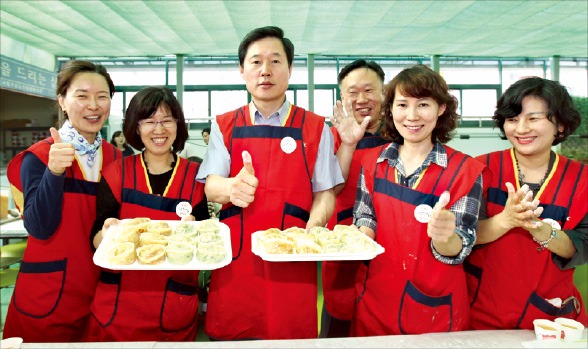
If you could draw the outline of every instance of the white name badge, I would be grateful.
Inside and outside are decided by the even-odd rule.
[[[414,211],[414,215],[417,221],[421,222],[422,223],[427,223],[430,221],[432,212],[432,207],[426,204],[421,204],[416,207]]]
[[[192,207],[190,203],[185,201],[184,201],[177,204],[176,209],[176,214],[181,218],[187,217],[187,216],[191,214],[192,210]]]
[[[287,154],[290,154],[295,151],[295,150],[297,146],[296,142],[293,138],[288,136],[289,137],[284,137],[281,141],[280,145],[282,150],[283,151]]]
[[[553,227],[553,228],[557,230],[561,230],[561,228],[560,224],[556,221],[552,219],[548,218],[542,220],[543,222],[548,224]]]

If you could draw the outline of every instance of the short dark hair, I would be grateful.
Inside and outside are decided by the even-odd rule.
[[[264,27],[257,28],[251,31],[244,37],[239,46],[238,50],[239,62],[241,67],[243,66],[246,55],[250,45],[255,42],[265,38],[271,37],[275,38],[280,39],[283,45],[284,50],[286,54],[288,62],[288,66],[291,67],[293,62],[294,52],[294,45],[289,39],[284,37],[284,32],[281,28],[274,26],[268,26]]]
[[[519,80],[510,86],[503,94],[498,101],[497,105],[493,118],[494,123],[500,130],[502,139],[507,139],[504,133],[504,124],[507,119],[515,117],[521,113],[522,109],[522,100],[528,96],[532,96],[544,101],[547,104],[548,112],[547,118],[557,126],[563,126],[564,130],[558,133],[554,140],[552,145],[557,145],[565,140],[578,128],[581,123],[581,114],[575,107],[573,101],[566,88],[558,82],[538,77],[528,77]]]
[[[202,129],[201,133],[204,133],[205,132],[209,134],[210,136],[211,131],[211,127],[206,127]]]
[[[432,133],[431,141],[445,143],[451,140],[453,136],[453,131],[458,127],[458,117],[457,110],[458,102],[455,96],[450,93],[448,85],[441,75],[428,67],[423,65],[416,65],[412,67],[404,69],[389,82],[385,88],[385,99],[382,107],[383,117],[382,135],[396,143],[403,144],[404,140],[394,125],[391,109],[395,96],[397,87],[403,95],[418,98],[433,98],[440,106],[445,105],[445,111],[439,117],[436,125]]]
[[[135,149],[143,149],[145,146],[142,141],[139,132],[139,121],[145,119],[149,118],[156,112],[159,107],[163,105],[168,108],[173,117],[177,119],[177,127],[176,138],[173,143],[173,152],[179,152],[183,149],[189,135],[183,111],[181,105],[171,91],[165,87],[148,87],[140,90],[132,98],[126,111],[123,123],[123,131],[128,143]]]
[[[342,68],[338,75],[337,83],[341,87],[342,82],[348,74],[357,69],[364,68],[374,71],[377,75],[382,84],[384,83],[385,75],[384,71],[379,64],[374,61],[367,61],[363,59],[359,59],[352,62]]]
[[[109,87],[110,98],[112,98],[115,92],[115,86],[110,76],[105,67],[99,64],[95,64],[89,61],[79,60],[71,60],[64,63],[58,74],[56,86],[56,95],[66,96],[68,88],[70,87],[72,82],[78,74],[85,73],[95,73],[104,77]],[[60,127],[67,118],[67,116],[63,113],[58,101],[56,104],[56,108],[58,112],[58,121]]]

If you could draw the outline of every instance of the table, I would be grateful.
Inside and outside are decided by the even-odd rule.
[[[486,331],[469,331],[446,333],[434,333],[419,335],[409,335],[345,338],[317,339],[291,340],[235,341],[211,342],[155,342],[79,343],[23,343],[21,349],[34,348],[78,348],[83,349],[110,348],[119,348],[123,349],[138,348],[166,349],[171,348],[283,348],[417,348],[551,348],[586,348],[586,329],[583,336],[584,342],[569,343],[559,342],[555,343],[537,342],[533,331],[529,330],[490,330]]]
[[[24,227],[22,219],[18,218],[13,220],[9,220],[4,223],[0,224],[0,238],[2,242],[2,246],[8,244],[10,239],[24,239],[28,238],[28,233]]]

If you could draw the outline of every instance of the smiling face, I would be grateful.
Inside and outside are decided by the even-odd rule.
[[[432,143],[432,133],[436,126],[438,118],[445,110],[445,105],[440,105],[431,97],[419,98],[403,96],[398,86],[395,91],[395,95],[391,109],[394,125],[400,134],[404,139],[404,144],[413,144]]]
[[[253,101],[257,103],[273,104],[277,105],[276,110],[280,107],[284,100],[286,91],[288,87],[288,83],[292,70],[288,63],[287,57],[282,43],[279,39],[272,37],[269,37],[253,42],[249,47],[242,66],[240,68],[240,72],[246,84],[247,90],[251,93]]]
[[[106,80],[102,75],[92,72],[78,73],[72,80],[65,95],[58,95],[58,102],[61,108],[67,115],[68,120],[77,131],[90,143],[94,142],[97,132],[99,132],[108,118],[110,113],[111,101],[109,86]]]
[[[142,141],[145,147],[145,151],[157,156],[166,155],[169,153],[176,138],[177,132],[177,122],[169,123],[170,127],[168,128],[164,127],[162,122],[156,123],[154,128],[144,121],[152,121],[154,122],[174,119],[166,105],[160,105],[154,113],[149,118],[141,120],[141,124],[137,127]]]
[[[533,96],[525,96],[521,102],[522,109],[520,114],[512,118],[506,118],[504,125],[504,134],[513,146],[516,152],[525,156],[529,156],[548,153],[551,149],[553,142],[558,131],[558,127],[548,118],[548,107],[545,101]],[[559,127],[559,131],[563,131],[563,127]]]
[[[366,116],[371,116],[371,120],[367,130],[372,133],[376,131],[380,116],[381,104],[383,99],[382,88],[382,84],[376,72],[371,69],[362,67],[351,71],[341,82],[341,100],[344,107],[350,105],[354,116],[358,123],[361,123]]]
[[[123,133],[120,133],[119,135],[114,138],[115,142],[117,146],[117,147],[122,148],[126,142],[126,141],[125,137]]]

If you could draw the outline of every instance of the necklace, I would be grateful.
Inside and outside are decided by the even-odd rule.
[[[518,173],[518,180],[522,187],[523,184],[527,184],[532,191],[536,193],[543,185],[545,182],[547,178],[553,163],[554,158],[553,153],[550,153],[550,158],[546,172],[541,180],[538,184],[532,183],[528,183],[524,181],[525,177],[520,168],[520,166],[518,160],[515,155],[516,164]]]

